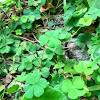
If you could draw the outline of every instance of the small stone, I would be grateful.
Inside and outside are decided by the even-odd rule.
[[[84,61],[89,59],[89,57],[88,50],[86,48],[83,53],[80,48],[75,44],[75,42],[77,39],[78,38],[74,38],[70,41],[72,42],[69,42],[67,46],[69,47],[68,56],[70,57],[68,58],[75,59],[78,61]]]
[[[5,82],[3,83],[9,84],[12,80],[12,75],[11,75],[8,73],[3,81]]]
[[[64,20],[62,16],[60,15],[55,15],[57,16],[53,16],[53,18],[56,26],[57,25],[63,25],[64,24]]]
[[[13,82],[9,85],[8,85],[7,89],[13,86],[13,85],[17,85],[17,84],[22,87],[24,87],[24,84],[21,83],[16,81],[17,82]]]

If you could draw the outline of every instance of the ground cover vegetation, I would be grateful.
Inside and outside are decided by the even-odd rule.
[[[8,96],[10,95],[14,95],[13,100],[91,100],[94,98],[100,100],[100,4],[100,0],[5,0],[4,2],[0,2],[0,100],[10,100]],[[78,61],[75,59],[66,59],[65,56],[66,52],[70,49],[67,45],[73,37],[78,39],[74,43],[80,48],[82,52],[87,48],[88,49],[89,59],[84,61]],[[59,16],[63,20],[63,24],[58,24],[54,21],[54,17],[58,19]],[[15,83],[12,85],[10,84]]]

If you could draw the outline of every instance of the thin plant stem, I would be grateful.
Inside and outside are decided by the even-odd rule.
[[[40,43],[40,42],[33,33],[32,34],[37,42]]]
[[[7,69],[6,66],[6,61],[3,55],[4,54],[1,54],[2,58],[3,58],[4,62],[5,69]]]
[[[75,36],[77,32],[82,28],[80,27],[79,27],[76,32],[72,35],[71,36],[71,37]]]
[[[42,49],[45,49],[43,48],[39,45],[34,42],[38,42],[37,41],[33,41],[23,37],[14,35],[16,37],[20,38],[20,39],[28,41],[33,43]]]

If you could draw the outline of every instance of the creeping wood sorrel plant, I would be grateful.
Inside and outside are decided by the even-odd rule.
[[[100,23],[100,11],[99,0],[6,0],[1,2],[0,3],[0,99],[11,100],[6,96],[9,94],[14,94],[13,100],[73,100],[71,99],[77,100],[81,100],[82,98],[89,99],[96,98],[100,99]],[[74,37],[78,39],[74,43],[83,51],[87,50],[84,48],[88,48],[88,53],[90,57],[88,60],[82,61],[78,61],[75,59],[66,59],[65,56],[66,52],[71,48],[65,47],[68,43]],[[63,24],[57,24],[55,21],[54,16],[60,16],[63,20]],[[94,30],[90,26],[95,27]],[[61,44],[66,43],[65,46]],[[12,78],[10,80],[9,74]],[[90,31],[92,30],[95,32]]]

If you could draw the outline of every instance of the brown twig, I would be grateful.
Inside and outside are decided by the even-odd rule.
[[[33,41],[23,37],[14,35],[16,37],[20,38],[20,39],[28,41],[33,43],[39,47],[44,50],[44,48],[43,48],[39,45],[35,43],[38,41]]]
[[[27,38],[15,35],[14,36],[19,38],[20,38],[20,39],[29,41],[33,43],[37,42],[38,41],[34,41],[27,39]]]
[[[40,43],[40,41],[38,41],[38,40],[32,32],[32,34],[33,36],[38,43]]]
[[[76,47],[76,45],[72,46],[66,47],[63,47],[63,49],[70,48]]]
[[[50,29],[52,28],[46,27],[41,27],[44,29]],[[61,27],[63,28],[53,28],[56,29],[65,29],[65,27]]]
[[[56,7],[56,9],[60,7],[63,3],[60,4]]]
[[[4,61],[5,69],[7,69],[6,66],[6,61],[2,53],[1,55]]]
[[[77,32],[82,28],[80,27],[79,27],[76,32],[72,35],[71,36],[71,37],[75,36]]]

